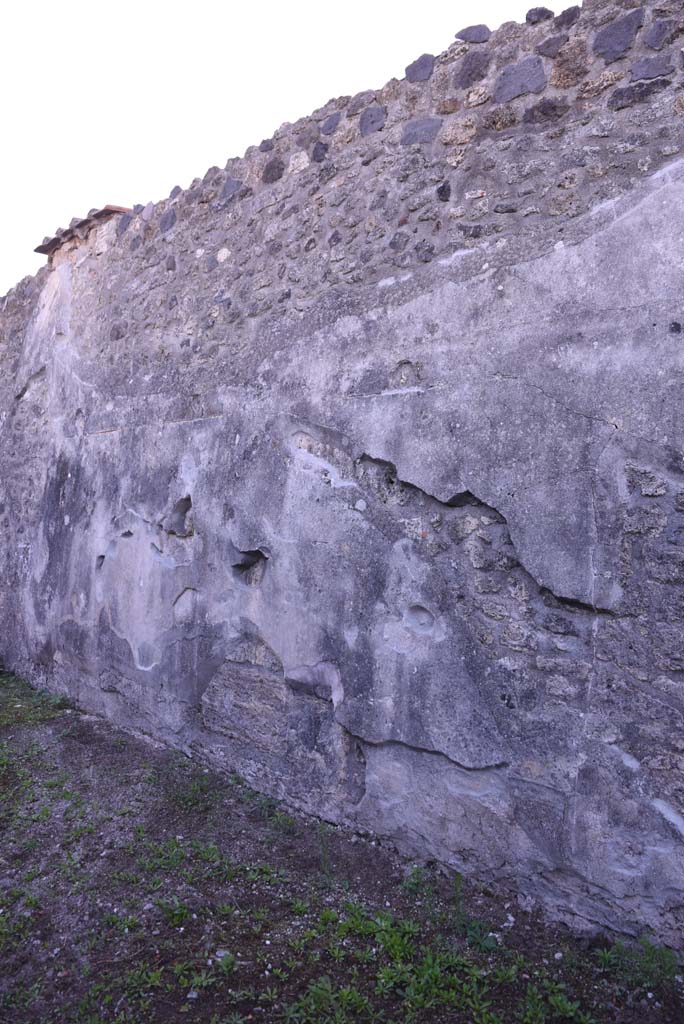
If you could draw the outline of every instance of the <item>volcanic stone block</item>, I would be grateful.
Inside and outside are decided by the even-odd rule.
[[[401,141],[402,145],[406,145],[431,143],[436,139],[442,124],[442,118],[428,117],[413,120],[408,122],[405,126]]]
[[[429,80],[433,74],[435,63],[434,55],[424,54],[407,67],[405,71],[406,77],[409,82],[421,82]]]
[[[487,42],[491,36],[491,30],[485,25],[482,24],[468,27],[460,31],[456,34],[456,38],[463,40],[463,41],[475,44],[479,44]]]
[[[497,103],[505,103],[523,95],[540,92],[546,87],[546,78],[542,61],[539,57],[529,56],[517,64],[506,66],[495,83],[494,98]]]
[[[365,136],[382,130],[386,122],[387,112],[386,107],[376,104],[366,108],[361,114],[360,121],[360,129],[361,135]]]
[[[634,43],[638,32],[644,21],[644,8],[638,8],[621,17],[614,20],[598,31],[594,40],[593,49],[596,54],[602,57],[608,63],[614,62],[622,57],[630,50]]]
[[[477,82],[481,81],[486,75],[489,69],[491,58],[487,52],[478,50],[468,52],[463,59],[455,75],[453,80],[455,88],[468,89]]]

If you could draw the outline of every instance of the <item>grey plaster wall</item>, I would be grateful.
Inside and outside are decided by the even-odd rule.
[[[404,849],[516,887],[561,919],[681,942],[684,898],[684,532],[684,299],[683,20],[679,4],[594,3],[558,16],[536,10],[528,25],[467,33],[436,59],[426,54],[383,90],[337,100],[167,200],[95,226],[85,239],[67,239],[37,278],[23,282],[0,302],[1,654],[7,666],[124,725],[242,774],[255,786],[315,813],[390,836]]]

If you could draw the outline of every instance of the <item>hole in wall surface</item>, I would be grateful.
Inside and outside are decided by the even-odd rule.
[[[427,634],[431,633],[434,625],[435,617],[428,609],[421,605],[416,604],[409,607],[405,614],[405,619],[410,629],[414,632],[423,634]]]
[[[156,653],[154,646],[148,642],[144,642],[138,647],[136,663],[137,667],[144,670],[148,670],[154,667],[157,662]]]
[[[234,547],[230,563],[233,576],[241,583],[252,586],[257,585],[262,581],[269,555],[261,549],[255,549],[242,551]]]
[[[183,538],[190,537],[193,533],[193,525],[191,513],[192,507],[192,500],[189,494],[177,501],[169,515],[165,517],[162,524],[164,529],[168,534]]]
[[[472,492],[466,490],[455,494],[444,503],[449,507],[456,508],[462,508],[468,506],[482,506],[484,503],[472,494]]]
[[[100,570],[102,567],[104,563],[105,559],[105,555],[99,555],[96,559],[96,570]]]
[[[390,388],[404,388],[417,386],[420,382],[420,368],[410,360],[404,359],[399,362],[390,373],[388,379],[388,384]]]

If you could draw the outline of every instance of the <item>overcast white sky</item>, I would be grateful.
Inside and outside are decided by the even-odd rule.
[[[282,123],[304,117],[332,97],[380,87],[392,77],[403,77],[404,67],[423,52],[438,54],[451,43],[457,30],[482,21],[493,29],[506,20],[522,21],[535,0],[358,0],[279,0],[191,0],[33,0],[4,6],[0,44],[0,94],[2,98],[2,243],[0,251],[0,296],[45,261],[31,250],[73,217],[109,203],[128,206],[164,198],[176,183],[185,188],[191,180],[271,135]],[[574,1],[555,5],[556,14]]]

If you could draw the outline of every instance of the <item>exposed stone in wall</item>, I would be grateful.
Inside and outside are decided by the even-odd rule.
[[[9,666],[118,722],[243,773],[253,784],[314,812],[390,835],[405,849],[520,887],[559,917],[635,932],[648,925],[665,941],[681,942],[684,878],[683,601],[684,461],[681,238],[684,227],[682,5],[593,2],[557,15],[535,8],[525,24],[465,30],[443,55],[419,55],[402,82],[335,101],[165,200],[94,225],[85,238],[63,238],[47,268],[0,301],[0,521],[3,527],[0,652]]]

